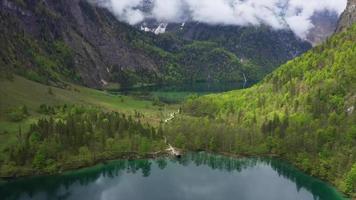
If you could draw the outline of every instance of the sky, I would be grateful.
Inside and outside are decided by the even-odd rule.
[[[119,20],[134,25],[143,21],[148,18],[158,20],[159,22],[176,23],[184,22],[188,20],[193,21],[210,24],[247,26],[258,26],[262,24],[268,25],[276,29],[290,29],[299,37],[305,39],[309,31],[313,26],[311,18],[315,13],[327,10],[341,14],[346,7],[347,0],[87,0],[97,5],[111,10]],[[141,8],[145,1],[152,1],[152,9],[145,13]]]

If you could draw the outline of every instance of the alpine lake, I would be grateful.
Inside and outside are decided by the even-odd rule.
[[[144,200],[228,200],[232,199],[243,200],[343,200],[343,196],[327,183],[307,175],[285,162],[274,158],[234,158],[202,152],[186,153],[180,158],[167,158],[139,160],[118,160],[75,171],[66,172],[60,175],[25,178],[4,183],[0,183],[0,198],[6,200],[34,199],[43,200]]]
[[[234,82],[198,82],[194,83],[187,84],[165,85],[159,85],[147,86],[135,87],[119,89],[109,90],[110,93],[115,94],[135,97],[139,99],[169,104],[176,104],[182,102],[191,96],[198,96],[210,94],[217,93],[225,92],[250,86],[253,83],[246,83],[244,86],[244,83]]]

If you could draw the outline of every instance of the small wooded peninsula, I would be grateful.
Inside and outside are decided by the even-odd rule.
[[[197,0],[175,0],[170,3],[154,0],[137,1],[95,0],[3,0],[0,4],[0,197],[6,199],[211,199],[229,199],[233,196],[242,200],[266,199],[271,200],[301,199],[306,200],[338,200],[356,199],[356,0],[310,4],[307,13],[303,4],[284,0],[263,2],[232,0],[232,5],[223,0],[210,3]],[[201,8],[213,8],[220,11],[222,16],[213,15]],[[307,31],[296,25],[311,23]],[[251,11],[253,18],[247,17],[247,11]],[[221,12],[222,8],[231,12]]]

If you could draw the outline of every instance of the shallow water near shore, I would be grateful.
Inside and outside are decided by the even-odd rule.
[[[70,199],[127,200],[142,200],[146,199],[165,200],[206,200],[227,199],[254,200],[258,199],[271,200],[344,200],[341,194],[328,184],[305,174],[286,163],[277,159],[265,158],[246,158],[238,159],[206,153],[188,153],[180,159],[163,158],[154,160],[124,160],[112,161],[105,165],[98,165],[94,167],[68,172],[60,175],[25,178],[6,183],[0,183],[0,199],[54,199],[59,200]]]

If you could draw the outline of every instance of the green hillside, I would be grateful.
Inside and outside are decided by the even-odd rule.
[[[139,112],[144,115],[143,120],[155,126],[162,120],[170,116],[170,114],[178,109],[175,105],[169,105],[156,106],[153,102],[136,99],[131,97],[116,95],[112,95],[106,92],[87,88],[70,84],[64,89],[48,86],[28,80],[19,76],[15,76],[13,80],[0,79],[0,95],[0,149],[6,148],[8,144],[13,143],[16,139],[16,134],[21,126],[23,131],[26,131],[32,123],[45,116],[39,112],[41,105],[53,106],[74,105],[82,105],[95,107],[107,111],[114,111],[131,115],[135,115],[135,113]],[[21,110],[24,106],[28,112],[28,116],[22,116]]]
[[[310,174],[320,177],[331,182],[336,185],[343,191],[350,194],[356,192],[356,110],[356,24],[346,31],[337,34],[321,45],[282,66],[257,85],[249,89],[189,99],[182,108],[188,117],[182,116],[167,128],[170,140],[180,147],[193,150],[206,149],[211,151],[253,155],[275,155],[287,159]]]
[[[65,88],[52,87],[17,76],[13,76],[12,80],[0,78],[0,177],[10,177],[48,173],[56,173],[65,169],[70,169],[92,165],[99,161],[128,156],[145,155],[145,153],[154,152],[165,148],[162,135],[157,135],[159,131],[158,126],[174,112],[178,109],[177,105],[168,105],[158,102],[143,100],[132,97],[117,95],[72,84],[66,84]],[[72,137],[63,134],[64,128],[57,131],[44,132],[46,123],[54,123],[50,126],[58,128],[65,121],[66,129]],[[62,143],[58,143],[57,137],[62,138],[64,143],[73,142],[70,149]],[[38,137],[39,132],[41,135],[36,143],[25,141],[31,138]],[[88,127],[87,131],[81,130],[82,126]],[[106,131],[112,127],[112,134]],[[86,141],[82,141],[84,137],[88,137]],[[74,135],[77,135],[75,140],[73,140]],[[60,145],[60,149],[54,150]],[[69,122],[75,123],[70,126]],[[89,138],[88,132],[92,134]],[[106,144],[110,144],[110,149]],[[39,158],[34,155],[38,154]]]

